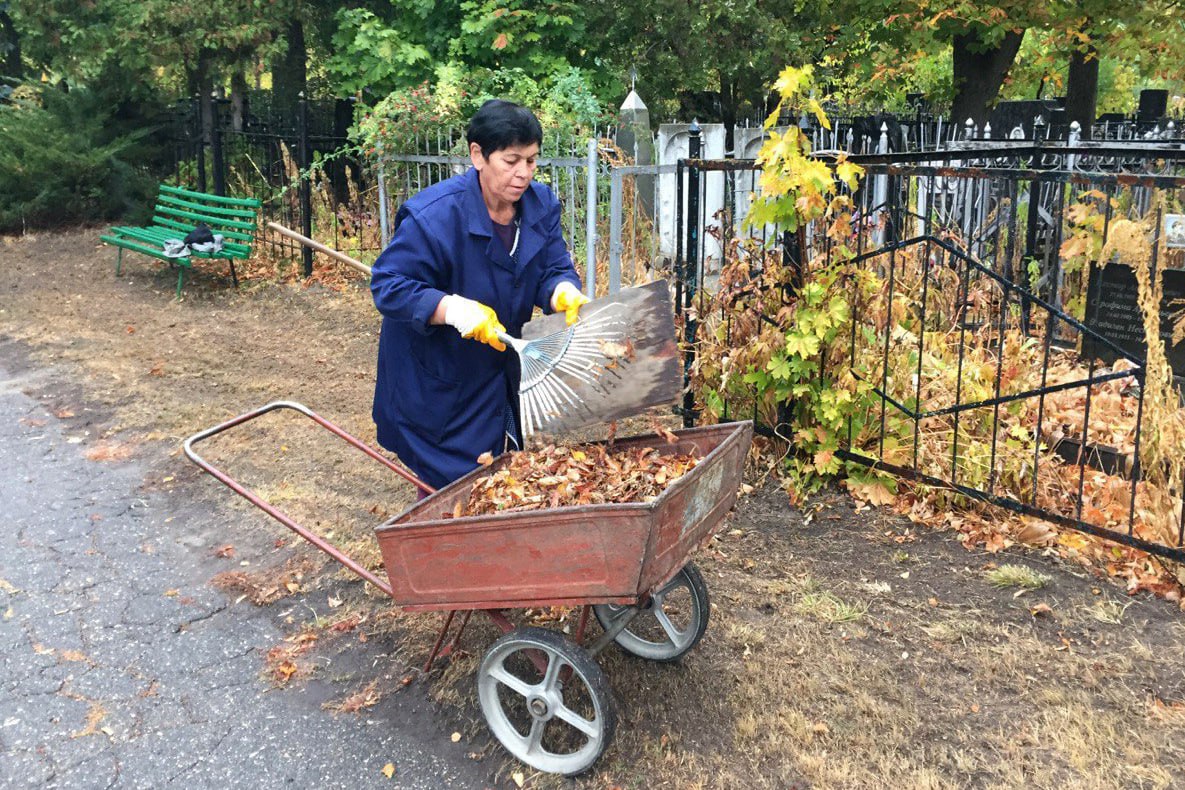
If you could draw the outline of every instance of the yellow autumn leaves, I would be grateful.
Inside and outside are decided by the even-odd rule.
[[[796,230],[800,225],[823,216],[831,216],[850,209],[850,200],[841,193],[841,184],[850,191],[855,189],[864,170],[839,153],[833,164],[811,155],[811,144],[798,126],[791,126],[780,132],[776,127],[784,112],[803,108],[813,114],[824,128],[830,129],[830,123],[822,106],[812,93],[813,70],[808,66],[802,68],[786,67],[773,84],[780,98],[778,103],[764,123],[768,136],[756,158],[761,168],[761,197],[753,205],[748,220],[751,226],[778,224],[789,230]]]

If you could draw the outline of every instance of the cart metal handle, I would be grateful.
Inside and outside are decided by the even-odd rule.
[[[192,447],[199,442],[275,410],[288,409],[301,413],[398,474],[424,492],[431,494],[436,491],[406,469],[384,457],[365,443],[331,423],[302,404],[291,401],[275,401],[196,434],[186,439],[183,446],[185,454],[191,461],[235,492],[368,582],[374,585],[389,596],[393,594],[390,585],[320,536],[304,527],[217,468],[202,458]]]

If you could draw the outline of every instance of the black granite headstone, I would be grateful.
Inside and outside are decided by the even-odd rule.
[[[1006,139],[1014,128],[1021,127],[1024,132],[1024,139],[1033,139],[1033,125],[1036,117],[1041,116],[1043,123],[1048,125],[1055,106],[1053,102],[1045,100],[1000,101],[992,110],[989,117],[994,138]]]
[[[1168,95],[1168,90],[1162,89],[1145,89],[1140,91],[1137,118],[1143,122],[1153,122],[1164,116],[1167,111]]]
[[[1138,286],[1135,273],[1130,267],[1119,263],[1112,263],[1102,268],[1092,266],[1089,279],[1084,323],[1122,349],[1143,360],[1146,354],[1142,315],[1138,302]],[[1167,356],[1175,377],[1185,376],[1185,342],[1172,346],[1173,314],[1182,309],[1177,300],[1185,299],[1185,269],[1164,269],[1160,332],[1166,346]],[[1118,356],[1111,348],[1084,335],[1083,340],[1083,356],[1098,358],[1106,364],[1112,364]]]

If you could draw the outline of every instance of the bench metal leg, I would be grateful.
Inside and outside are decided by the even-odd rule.
[[[117,248],[118,253],[117,256],[117,264],[115,272],[117,277],[120,276],[122,259],[122,248]]]
[[[234,259],[229,257],[227,260],[229,264],[233,284],[236,289],[238,288],[238,283]]]
[[[185,267],[181,265],[178,265],[178,281],[176,291],[176,299],[180,301],[184,275]]]

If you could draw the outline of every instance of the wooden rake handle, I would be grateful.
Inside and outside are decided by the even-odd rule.
[[[370,277],[372,272],[372,268],[349,256],[277,223],[269,220],[266,224],[268,228],[280,234],[285,236],[354,268]]]

